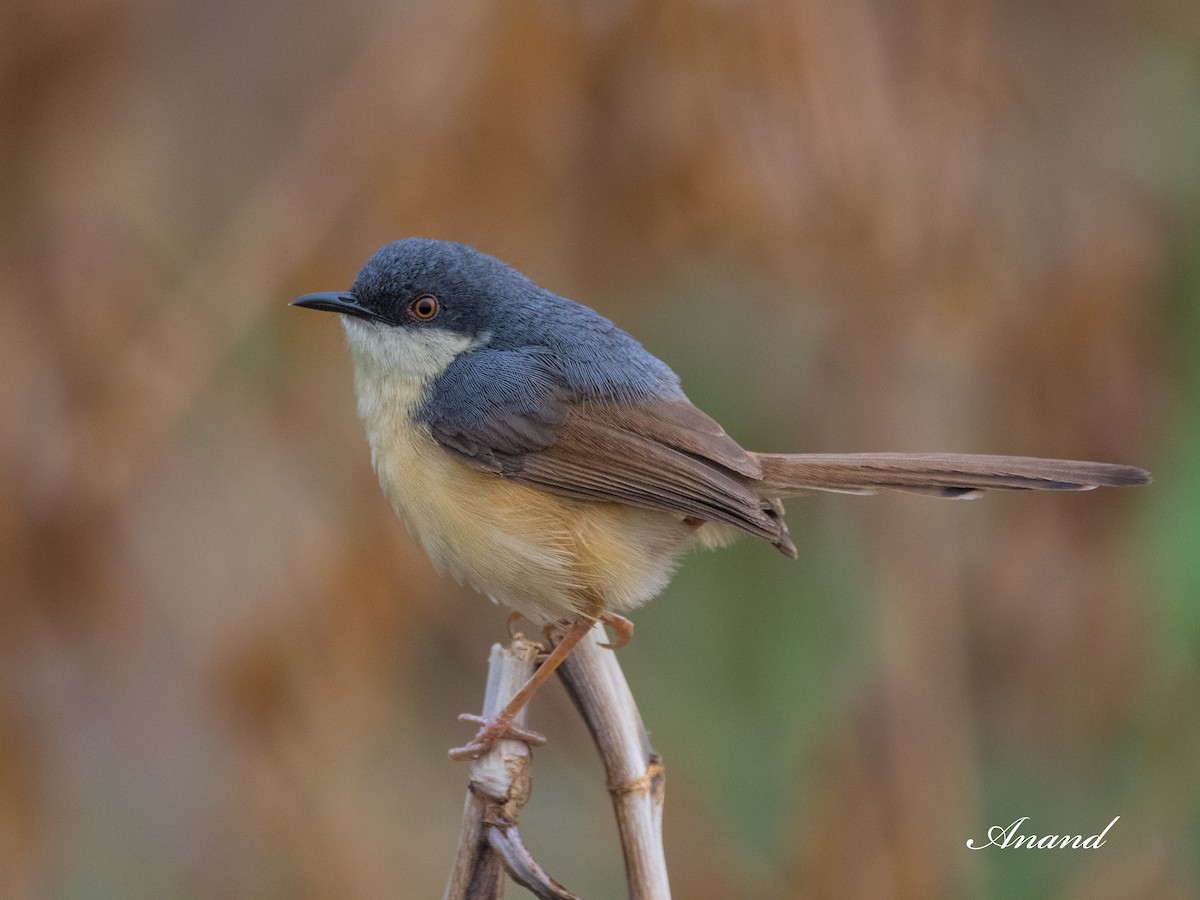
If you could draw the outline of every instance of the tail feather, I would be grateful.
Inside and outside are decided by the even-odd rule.
[[[764,472],[757,488],[763,496],[788,496],[815,490],[862,494],[891,489],[929,494],[944,497],[972,497],[985,490],[1089,490],[1102,486],[1131,486],[1149,483],[1150,473],[1131,466],[1095,462],[1004,456],[957,454],[781,454],[757,453],[753,456]]]

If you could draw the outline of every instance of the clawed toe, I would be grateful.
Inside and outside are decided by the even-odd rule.
[[[607,613],[598,620],[614,630],[614,641],[601,643],[600,646],[608,649],[617,650],[625,646],[633,636],[634,626],[629,619],[614,613]]]
[[[511,639],[515,639],[522,634],[513,628],[525,617],[522,613],[514,611],[509,615],[507,622],[507,629]]]
[[[546,742],[546,738],[540,734],[514,725],[510,717],[499,715],[490,719],[477,715],[465,713],[459,716],[459,720],[473,722],[482,726],[469,744],[449,750],[449,756],[454,760],[477,759],[490,751],[497,741],[508,739],[521,741],[531,746],[540,746]]]

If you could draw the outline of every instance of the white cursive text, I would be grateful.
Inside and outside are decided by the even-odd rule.
[[[995,825],[988,829],[988,841],[976,843],[973,838],[966,841],[967,848],[976,850],[991,846],[1002,848],[1015,847],[1024,847],[1028,849],[1093,849],[1101,847],[1105,842],[1105,836],[1121,816],[1115,817],[1100,833],[1085,837],[1081,835],[1045,835],[1040,837],[1033,834],[1020,834],[1019,831],[1028,820],[1027,816],[1014,821],[1006,827]]]

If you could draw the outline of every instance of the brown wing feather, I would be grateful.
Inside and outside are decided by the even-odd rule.
[[[565,403],[555,421],[547,418],[523,448],[512,437],[524,430],[502,420],[466,434],[434,426],[433,435],[443,447],[471,464],[560,495],[602,502],[616,502],[675,513],[686,518],[725,523],[770,541],[786,553],[796,553],[778,510],[753,487],[762,472],[755,458],[728,436],[717,422],[686,401],[655,401],[633,404],[590,399]]]
[[[554,445],[525,455],[518,478],[561,493],[664,509],[683,515],[730,524],[774,541],[779,537],[779,525],[770,509],[743,476],[711,458],[671,446],[689,442],[686,431],[667,431],[662,420],[625,408],[616,415],[587,403],[575,406],[560,427]]]
[[[635,405],[606,403],[598,405],[599,420],[606,422],[617,428],[637,434],[684,452],[692,454],[753,479],[761,478],[762,470],[754,455],[743,448],[724,431],[720,424],[688,401],[652,401]]]

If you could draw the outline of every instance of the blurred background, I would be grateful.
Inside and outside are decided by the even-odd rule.
[[[689,558],[670,590],[636,615],[637,635],[620,656],[667,772],[666,841],[676,895],[683,898],[1200,897],[1200,39],[1196,3],[753,0],[749,2],[376,2],[19,0],[0,12],[0,896],[16,898],[439,897],[452,860],[468,770],[444,755],[470,735],[455,714],[479,708],[489,644],[506,638],[506,612],[435,574],[381,499],[354,409],[349,361],[335,320],[285,306],[300,292],[344,289],[377,246],[410,233],[468,241],[612,317],[678,370],[691,397],[755,450],[1001,452],[1133,462],[1155,470],[1149,489],[944,503],[920,497],[818,497],[789,504],[798,564],[759,541]],[[535,700],[531,724],[548,733],[521,831],[546,869],[584,897],[622,897],[624,877],[598,759],[556,684]],[[1093,834],[1120,815],[1101,851],[968,851],[964,842],[1027,815],[1029,833]]]

